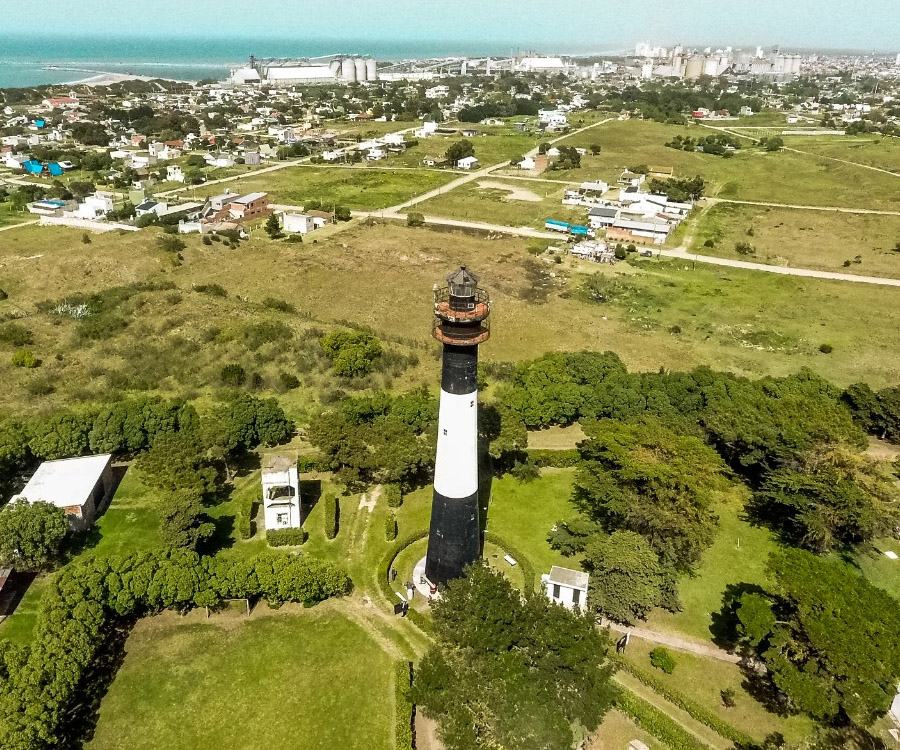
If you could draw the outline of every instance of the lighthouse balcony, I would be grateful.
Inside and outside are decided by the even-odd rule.
[[[434,298],[434,307],[435,315],[444,321],[453,322],[473,322],[485,320],[490,315],[490,300],[488,294],[477,288],[471,296],[461,297],[452,295],[449,288],[435,289]]]
[[[435,318],[432,333],[434,338],[445,344],[460,346],[476,346],[487,341],[490,336],[490,319],[477,320],[473,323],[471,318],[465,323],[455,325],[451,322],[447,322],[439,318]]]

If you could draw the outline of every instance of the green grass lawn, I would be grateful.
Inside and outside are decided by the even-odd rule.
[[[84,746],[92,750],[142,749],[201,750],[235,747],[250,750],[292,747],[298,750],[329,747],[387,750],[393,747],[392,660],[353,622],[322,607],[296,614],[261,615],[248,620],[237,615],[187,623],[171,613],[140,621],[129,638],[125,661],[102,704],[94,738]]]
[[[242,193],[256,191],[269,192],[272,202],[300,206],[310,200],[320,200],[326,209],[333,205],[342,205],[354,210],[375,210],[389,207],[436,188],[454,179],[457,175],[430,170],[392,170],[389,165],[349,167],[336,167],[299,165],[276,171],[242,178],[225,185],[200,186],[195,190],[198,197],[221,193],[226,188]]]
[[[692,251],[722,257],[788,266],[876,276],[900,277],[900,254],[893,250],[900,237],[900,216],[843,213],[725,204],[717,204],[703,214],[693,240]],[[755,249],[751,255],[741,255],[734,247],[739,243],[749,243]],[[704,245],[709,241],[714,242],[713,248]]]
[[[570,503],[574,473],[573,469],[543,469],[541,478],[529,483],[523,483],[510,476],[494,480],[491,489],[491,502],[488,514],[487,530],[493,533],[528,556],[534,568],[536,586],[542,573],[548,573],[554,564],[577,569],[581,568],[576,559],[566,557],[551,549],[547,539],[550,530],[555,523],[575,516],[576,512]]]
[[[848,137],[841,132],[831,136],[788,136],[784,138],[786,146],[817,155],[841,159],[900,173],[900,140],[875,134],[864,134]]]
[[[13,210],[9,202],[0,202],[0,227],[8,226],[30,221],[35,220],[37,217],[27,212],[19,212]]]
[[[539,145],[542,138],[535,135],[527,135],[517,131],[511,127],[487,126],[472,124],[455,125],[451,126],[460,130],[473,129],[479,134],[466,138],[473,143],[476,158],[480,161],[478,167],[486,167],[523,156],[527,152]],[[434,135],[419,140],[418,144],[397,157],[392,157],[389,163],[410,166],[421,166],[423,159],[430,157],[442,159],[450,145],[463,138],[461,132],[453,135]]]
[[[614,183],[624,167],[643,165],[673,168],[676,176],[685,177],[701,174],[708,183],[707,194],[723,198],[780,203],[894,210],[900,197],[900,178],[808,155],[790,152],[766,153],[749,143],[731,159],[671,149],[664,145],[676,135],[704,138],[714,131],[698,126],[676,126],[647,121],[628,120],[609,123],[567,139],[562,143],[587,148],[593,143],[599,143],[603,150],[598,156],[583,156],[581,169],[570,172],[555,172],[554,177],[579,181],[586,179],[601,178]]]
[[[546,219],[551,219],[583,224],[587,222],[588,208],[561,204],[566,185],[542,182],[504,181],[500,178],[490,177],[475,181],[419,204],[415,209],[425,214],[516,227],[525,226],[543,230]],[[513,191],[527,191],[530,195],[528,201],[514,196]]]
[[[772,732],[781,732],[790,744],[799,743],[810,736],[813,731],[813,721],[804,715],[782,718],[767,711],[762,704],[747,691],[743,672],[737,665],[670,649],[677,665],[674,671],[670,676],[650,665],[649,653],[656,645],[633,637],[625,653],[625,658],[643,671],[652,673],[655,677],[670,688],[690,698],[711,710],[729,723],[760,741]],[[731,689],[735,694],[735,707],[725,708],[721,698],[721,691]]]
[[[599,728],[590,738],[585,750],[626,750],[631,742],[636,739],[641,741],[653,750],[667,750],[667,747],[649,733],[638,727],[626,716],[617,710],[610,710],[605,716]]]
[[[385,122],[363,121],[334,120],[325,122],[323,126],[324,130],[336,132],[341,136],[349,135],[363,139],[375,138],[389,133],[407,129],[421,127],[421,121],[391,121]]]

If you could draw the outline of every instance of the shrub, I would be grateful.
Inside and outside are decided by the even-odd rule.
[[[267,308],[281,312],[290,313],[295,313],[296,311],[294,305],[284,300],[272,297],[268,297],[263,300],[262,305]]]
[[[324,352],[332,359],[336,374],[342,377],[352,377],[364,375],[370,372],[375,359],[381,355],[382,349],[380,340],[369,332],[350,330],[336,330],[323,336],[320,343]]]
[[[425,225],[425,218],[423,214],[419,212],[411,212],[407,214],[407,219],[406,223],[408,227],[421,227]]]
[[[39,363],[36,357],[30,350],[25,349],[21,349],[12,355],[12,364],[17,367],[28,368],[28,369],[37,367]]]
[[[252,523],[254,506],[262,500],[258,495],[245,495],[241,500],[238,510],[238,519],[237,517],[238,532],[241,539],[250,539],[252,535]]]
[[[755,247],[748,242],[742,241],[735,244],[734,248],[735,252],[741,255],[750,255],[755,253]]]
[[[529,461],[539,468],[545,468],[549,467],[558,468],[566,468],[577,466],[580,461],[580,455],[577,449],[558,450],[542,449],[529,449],[527,453]]]
[[[207,245],[205,246],[210,246],[213,244],[213,240],[208,235],[204,235],[202,239],[202,244]]]
[[[540,477],[540,470],[537,465],[530,461],[526,460],[526,462],[516,461],[509,473],[520,482],[525,483],[529,483],[534,481]]]
[[[393,515],[389,515],[385,520],[385,537],[387,541],[393,541],[397,538],[398,532],[398,526],[395,518]]]
[[[267,530],[266,539],[269,545],[274,547],[291,546],[298,546],[304,544],[308,536],[306,530],[299,528],[286,528],[282,529]]]
[[[0,290],[0,301],[4,301],[4,300],[8,299],[8,294],[5,290],[1,289]]]
[[[724,706],[728,708],[733,708],[736,704],[736,694],[734,690],[730,688],[721,691],[721,698]]]
[[[703,246],[707,248],[711,248],[715,247],[715,243],[713,239],[707,239],[703,244]]]
[[[284,372],[279,373],[279,381],[282,387],[286,390],[294,390],[300,386],[300,380],[295,375]]]
[[[833,352],[833,345],[826,343],[824,343],[819,346],[819,351],[824,354],[829,354]]]
[[[209,284],[199,284],[194,287],[194,291],[212,296],[223,298],[228,296],[227,292],[221,285],[214,283]]]
[[[231,363],[222,367],[220,371],[220,380],[223,385],[233,387],[239,387],[243,385],[246,380],[246,372],[241,365],[235,363]]]
[[[399,485],[395,484],[388,484],[385,488],[384,493],[387,499],[387,503],[390,508],[399,508],[402,504],[402,492]]]
[[[327,539],[334,539],[337,535],[339,530],[340,510],[339,501],[336,495],[332,494],[328,494],[322,498],[323,506],[323,514],[324,532]]]
[[[31,344],[34,340],[30,330],[19,324],[10,322],[0,326],[0,342],[19,347]]]
[[[187,247],[185,243],[179,236],[168,234],[162,234],[157,237],[157,245],[159,249],[165,252],[176,254],[182,251]]]
[[[81,240],[82,244],[86,244],[87,245],[92,243],[92,240],[89,234],[85,232],[85,233],[82,234]]]
[[[396,750],[412,750],[413,746],[413,708],[411,684],[412,680],[412,667],[410,662],[403,660],[396,663],[396,681],[395,692],[396,698],[395,702],[396,708]]]
[[[650,652],[650,660],[652,665],[656,668],[661,670],[667,674],[672,674],[676,666],[676,662],[670,653],[664,647],[657,647]]]

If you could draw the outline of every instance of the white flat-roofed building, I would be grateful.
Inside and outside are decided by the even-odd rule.
[[[46,502],[63,509],[68,517],[70,526],[75,529],[83,529],[92,525],[107,493],[112,489],[113,480],[110,454],[99,455],[43,462],[20,493],[12,498],[11,502]]]
[[[263,504],[266,530],[301,527],[301,502],[298,470],[296,457],[280,454],[266,456],[263,462],[262,472]]]
[[[549,600],[570,609],[586,607],[589,578],[587,573],[553,565],[550,573],[542,575],[542,582]]]

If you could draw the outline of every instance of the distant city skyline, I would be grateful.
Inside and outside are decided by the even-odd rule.
[[[151,13],[146,5],[115,0],[84,0],[74,13],[71,0],[43,0],[38,24],[33,6],[23,3],[4,8],[4,34],[39,33],[43,36],[132,36],[279,39],[290,37],[313,40],[441,43],[466,42],[487,45],[494,41],[498,50],[533,47],[541,51],[625,50],[642,41],[660,45],[724,46],[779,45],[801,49],[846,49],[887,52],[900,50],[896,30],[900,25],[900,2],[881,0],[853,10],[835,0],[764,0],[738,5],[717,0],[697,0],[683,6],[662,0],[636,0],[618,5],[590,0],[571,0],[557,10],[538,0],[458,0],[454,1],[420,0],[254,0],[252,22],[248,23],[245,0],[219,0],[215,3],[156,0]]]

